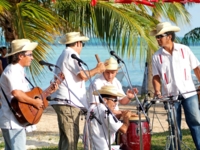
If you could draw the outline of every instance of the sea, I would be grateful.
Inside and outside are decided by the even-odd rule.
[[[119,64],[121,68],[118,72],[117,78],[119,79],[121,83],[124,87],[137,86],[141,87],[145,76],[146,67],[145,65],[146,61],[145,57],[142,61],[140,58],[140,54],[139,47],[136,51],[136,55],[134,56],[130,56],[130,58],[127,58],[126,55],[122,57],[116,53],[124,62],[124,64],[120,62]],[[84,48],[83,46],[83,48],[80,55],[81,60],[85,62],[88,66],[82,65],[83,68],[91,70],[97,65],[97,61],[95,55],[97,54],[101,61],[103,62],[110,57],[111,57],[110,52],[110,50],[105,46],[100,45],[96,44],[92,44],[87,45],[87,42]],[[40,75],[36,77],[40,79],[40,81],[37,81],[35,86],[37,86],[41,88],[41,89],[45,89],[50,85],[50,81],[53,80],[54,73],[53,72],[49,70],[47,66],[44,67],[43,75]],[[53,50],[54,50],[50,57],[49,58],[48,57],[46,62],[48,62],[52,64],[56,64],[56,61],[61,53],[65,48],[65,45],[52,45]],[[200,62],[200,46],[189,46],[190,48],[198,59]],[[92,78],[86,82],[86,87],[88,87],[94,77]]]

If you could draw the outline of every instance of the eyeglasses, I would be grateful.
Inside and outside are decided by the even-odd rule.
[[[168,35],[166,34],[163,34],[155,36],[157,40],[158,39],[162,38]]]
[[[83,48],[85,45],[86,44],[81,41],[82,45]]]
[[[112,100],[110,101],[117,102],[118,101],[117,98],[116,98],[104,97],[108,100]]]
[[[31,54],[25,54],[25,56],[33,57],[33,56],[32,52]]]

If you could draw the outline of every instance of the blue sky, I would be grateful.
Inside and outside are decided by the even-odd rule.
[[[176,35],[181,37],[185,35],[183,34],[185,34],[196,27],[200,27],[200,3],[193,3],[193,5],[192,6],[188,6],[186,5],[187,10],[188,10],[191,15],[190,21],[190,25],[183,25],[179,26],[181,29],[181,31],[177,32]]]

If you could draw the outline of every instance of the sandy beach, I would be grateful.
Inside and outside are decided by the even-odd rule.
[[[57,118],[56,114],[51,106],[49,106],[44,112],[40,121],[36,126],[37,130],[33,132],[27,133],[27,149],[35,149],[40,147],[57,146],[57,145],[59,138],[58,126],[57,122]],[[150,119],[150,124],[149,124],[151,131],[152,129],[152,134],[154,133],[167,131],[168,129],[167,114],[162,103],[157,103],[150,108],[148,112],[148,115]],[[126,105],[120,105],[120,109],[126,110],[130,110],[134,113],[136,113],[137,112],[135,102],[132,102],[132,104]],[[80,120],[80,141],[82,136],[85,119],[83,115]],[[185,119],[183,114],[182,117],[182,129],[186,129],[188,128],[185,122]],[[3,138],[1,136],[0,138],[0,142],[3,142]]]

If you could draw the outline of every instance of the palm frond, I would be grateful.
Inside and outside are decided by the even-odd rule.
[[[199,44],[200,42],[200,27],[199,27],[197,28],[196,28],[192,30],[186,34],[184,36],[182,40],[181,39],[181,43],[188,45],[194,44],[192,45]]]

